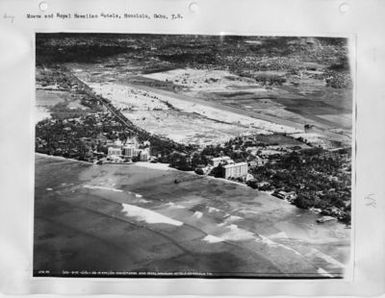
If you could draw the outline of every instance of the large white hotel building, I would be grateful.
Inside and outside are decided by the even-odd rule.
[[[234,178],[246,177],[246,176],[248,172],[248,164],[245,162],[242,162],[238,163],[225,165],[223,166],[224,172],[224,177],[225,179]]]

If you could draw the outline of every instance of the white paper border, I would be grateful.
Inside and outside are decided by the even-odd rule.
[[[5,198],[0,213],[0,226],[13,228],[16,236],[12,237],[0,230],[0,247],[10,259],[0,257],[0,268],[4,265],[5,270],[0,270],[0,290],[5,292],[34,293],[76,293],[187,294],[225,295],[286,294],[308,295],[317,294],[348,295],[352,294],[371,295],[384,291],[384,209],[381,179],[385,177],[381,153],[384,143],[384,134],[379,127],[385,127],[383,119],[379,118],[385,95],[383,84],[384,54],[384,41],[380,41],[383,31],[384,3],[376,0],[345,1],[350,7],[350,11],[341,14],[338,9],[342,1],[316,0],[294,0],[289,3],[283,0],[263,1],[222,1],[218,0],[196,1],[200,10],[195,13],[190,13],[182,25],[149,23],[133,21],[124,26],[111,22],[98,23],[88,22],[72,24],[67,22],[36,23],[24,20],[22,16],[27,12],[36,13],[39,1],[0,1],[0,9],[15,18],[13,24],[6,18],[1,18],[2,43],[17,51],[11,53],[9,48],[4,51],[9,60],[1,59],[1,82],[11,77],[10,83],[15,88],[20,88],[20,81],[27,82],[29,92],[11,92],[5,87],[5,94],[12,102],[1,102],[1,109],[14,112],[11,105],[16,103],[23,107],[16,131],[33,144],[34,130],[25,116],[33,109],[34,85],[34,32],[111,32],[130,33],[199,34],[216,35],[224,32],[239,35],[325,36],[336,37],[356,36],[356,77],[354,96],[357,106],[357,124],[354,128],[358,142],[355,168],[358,180],[353,191],[353,238],[356,246],[352,250],[355,268],[352,280],[292,280],[166,279],[114,279],[32,278],[32,254],[33,224],[33,199],[33,162],[27,158],[34,155],[32,147],[14,137],[6,137],[0,152],[5,157],[9,152],[9,141],[16,147],[15,153],[26,158],[27,180],[28,187],[22,186],[16,191],[17,183],[11,183],[12,188],[2,184],[1,197]],[[148,1],[54,1],[48,1],[49,9],[70,10],[90,7],[101,10],[136,9],[144,11],[180,11],[184,13],[190,1],[152,0]],[[13,166],[12,175],[18,175],[23,168],[22,162],[13,164],[10,159],[11,165],[3,168],[9,172],[1,171],[1,178],[6,177]],[[373,210],[367,207],[365,199],[372,192],[377,201],[377,208]],[[11,131],[4,129],[9,124],[5,116],[1,121],[1,138]],[[13,217],[15,209],[28,216],[30,222],[20,222],[20,217]],[[19,74],[19,84],[9,72],[12,67]],[[377,137],[373,140],[373,127],[377,129]]]

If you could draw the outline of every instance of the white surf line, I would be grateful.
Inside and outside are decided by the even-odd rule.
[[[212,207],[208,207],[208,212],[210,213],[215,212],[219,212],[222,210]]]
[[[69,158],[61,156],[57,156],[51,155],[35,152],[34,154],[41,157],[46,158],[59,160],[73,162],[81,163],[89,165],[92,165],[92,162],[89,162],[76,159],[72,158]]]
[[[276,242],[272,240],[267,237],[260,234],[256,234],[246,230],[240,229],[237,225],[231,224],[225,227],[230,229],[230,231],[221,234],[217,236],[211,235],[209,234],[201,240],[211,243],[215,243],[229,241],[238,241],[249,240],[254,239],[258,243],[263,243],[271,247],[279,247],[286,250],[293,252],[294,254],[303,258],[311,265],[317,268],[318,273],[324,276],[331,277],[335,276],[322,268],[315,265],[306,259],[310,258],[308,254],[305,255],[294,249],[286,245]],[[344,265],[333,258],[329,256],[322,253],[315,249],[311,249],[312,253],[328,262],[343,268],[345,267]],[[283,232],[273,235],[277,237],[278,235],[287,237],[287,235]],[[217,226],[222,226],[226,225],[226,222],[222,223]]]
[[[181,205],[176,204],[172,202],[169,202],[165,204],[166,207],[178,209],[185,209],[185,207]]]
[[[250,210],[240,210],[239,213],[246,214],[259,214],[261,213],[256,211]]]
[[[228,225],[227,226],[225,222],[221,224],[216,225],[219,227],[224,227],[225,230],[220,233],[216,233],[216,235],[213,235],[209,234],[201,240],[211,243],[222,242],[230,241],[233,242],[241,241],[252,240],[256,238],[255,234],[249,231],[242,229],[240,229],[237,225],[233,224]]]
[[[157,170],[174,171],[178,171],[177,169],[169,167],[169,164],[165,163],[159,163],[141,162],[137,162],[136,161],[135,166],[138,166],[152,169]]]
[[[204,241],[210,243],[214,243],[225,242],[229,241],[232,242],[250,240],[254,239],[255,243],[263,243],[271,247],[278,247],[292,252],[296,255],[301,257],[305,259],[305,261],[317,269],[317,272],[323,276],[330,277],[336,277],[331,273],[330,273],[324,269],[315,265],[307,259],[310,256],[302,254],[296,250],[283,244],[275,242],[267,237],[260,234],[256,234],[246,230],[240,229],[237,225],[231,224],[225,227],[231,230],[216,236],[209,234],[201,239]],[[318,254],[316,255],[328,260],[334,263],[336,262],[343,266],[343,265],[334,259],[329,256],[325,255],[321,256]],[[318,250],[312,249],[312,252],[314,253]],[[222,227],[225,223],[217,225]],[[283,234],[279,233],[277,234],[288,236],[282,232]]]
[[[331,277],[333,278],[334,276],[335,275],[331,274],[323,269],[322,268],[318,268],[317,272],[322,275],[324,276]]]
[[[270,235],[269,237],[270,239],[279,238],[288,238],[288,236],[285,232],[281,231],[283,232],[279,232],[275,234]]]
[[[302,256],[304,256],[296,250],[292,248],[282,244],[276,242],[272,240],[265,236],[261,235],[259,235],[260,239],[256,239],[256,242],[261,242],[269,246],[274,247],[280,247],[285,249],[291,251],[297,255]]]
[[[144,199],[140,199],[139,198],[138,203],[142,203],[147,204],[145,203],[150,203],[150,201]]]
[[[198,219],[202,218],[203,214],[203,213],[199,211],[195,211],[193,215],[191,216]]]
[[[225,217],[225,222],[230,222],[228,223],[232,222],[237,221],[244,219],[244,218],[237,216],[229,214],[226,214]]]
[[[334,258],[328,255],[327,255],[316,249],[312,248],[310,253],[306,255],[314,255],[322,259],[328,263],[341,268],[345,268],[345,265],[340,262]]]
[[[275,247],[280,247],[285,249],[291,251],[297,255],[303,257],[308,263],[317,268],[317,272],[323,276],[330,277],[335,277],[335,276],[324,269],[315,265],[313,265],[313,263],[309,261],[307,261],[308,255],[301,254],[301,253],[294,249],[285,245],[275,242],[265,236],[261,235],[259,235],[261,238],[263,243],[265,243],[270,246]],[[337,261],[326,255],[323,256],[326,257],[333,259],[335,261]],[[316,249],[312,249],[312,251],[317,251]],[[343,267],[341,268],[345,267],[340,263]]]
[[[143,208],[133,205],[123,203],[122,206],[123,206],[123,210],[122,210],[127,217],[132,217],[140,221],[143,221],[147,223],[153,224],[162,223],[177,226],[182,226],[183,222],[178,221],[151,210]]]
[[[202,240],[209,243],[213,243],[224,242],[225,240],[219,237],[217,237],[209,234],[202,239]]]
[[[261,235],[259,235],[261,238],[263,243],[265,243],[268,245],[277,247],[281,247],[288,250],[293,252],[297,255],[301,256],[305,258],[309,258],[309,254],[302,254],[296,250],[292,248],[282,244],[273,241],[265,236]],[[312,248],[311,251],[310,255],[314,255],[326,261],[327,263],[332,264],[338,267],[343,268],[346,266],[333,258],[321,252],[316,249]],[[318,271],[317,272],[321,273],[323,275],[330,277],[334,277],[334,275],[328,272],[324,269],[320,267],[318,267]],[[313,263],[308,262],[311,264]]]
[[[205,178],[213,180],[221,181],[227,183],[235,184],[250,189],[250,188],[247,184],[238,182],[236,181],[230,180],[223,178],[211,176],[205,176]]]
[[[218,237],[224,240],[235,241],[242,241],[255,239],[256,235],[252,232],[242,229],[240,229],[237,225],[233,224],[231,224],[225,227],[229,229],[216,237]]]
[[[114,188],[101,186],[89,185],[83,185],[84,188],[93,189],[98,189],[111,191],[118,192],[123,192],[123,190],[118,189]]]

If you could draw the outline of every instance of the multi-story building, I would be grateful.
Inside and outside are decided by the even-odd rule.
[[[135,150],[136,148],[132,145],[127,145],[123,147],[123,153],[124,157],[129,158],[135,157],[134,156]]]
[[[239,178],[246,177],[248,172],[248,164],[245,162],[240,162],[242,163],[228,164],[223,166],[223,174],[224,178],[228,179],[231,178]]]
[[[126,161],[133,160],[134,158],[138,158],[142,161],[146,161],[150,160],[150,146],[149,148],[150,143],[148,141],[146,144],[146,148],[140,148],[139,149],[140,145],[136,139],[136,138],[132,138],[127,141],[123,147],[118,148],[115,144],[111,144],[111,147],[108,147],[108,155],[109,159],[114,158],[122,158]]]

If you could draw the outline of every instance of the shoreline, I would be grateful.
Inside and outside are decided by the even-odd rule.
[[[52,159],[65,160],[77,162],[86,164],[90,165],[94,165],[93,164],[92,162],[84,161],[72,158],[68,158],[61,156],[55,155],[51,155],[38,152],[34,151],[34,154],[41,157],[51,158]],[[35,159],[36,161],[36,158]]]
[[[285,202],[289,205],[301,210],[305,210],[310,212],[315,215],[319,215],[320,217],[325,216],[308,209],[304,209],[300,208],[286,200],[278,198],[272,195],[270,191],[262,191],[253,188],[247,185],[248,184],[221,178],[219,178],[208,175],[199,175],[192,171],[185,171],[170,167],[168,163],[158,163],[142,162],[138,162],[128,163],[129,164],[124,163],[120,164],[121,163],[105,163],[107,164],[111,164],[119,166],[126,165],[126,166],[135,165],[140,167],[154,170],[167,171],[176,171],[188,174],[195,176],[206,178],[212,180],[216,180],[248,188],[264,194],[272,198]],[[75,159],[67,158],[60,156],[49,155],[41,153],[35,152],[35,154],[41,157],[45,157],[53,159],[73,161],[85,164],[92,165],[96,165],[94,163]],[[332,216],[338,223],[343,224],[350,229],[352,226],[340,221],[337,217]]]

